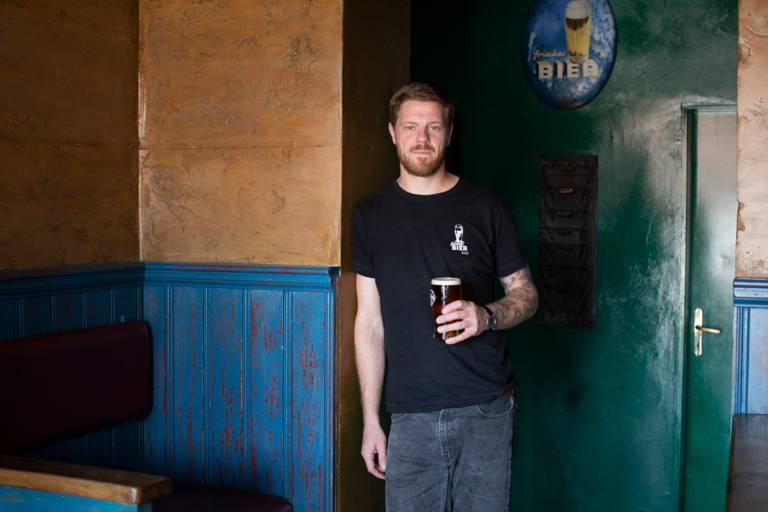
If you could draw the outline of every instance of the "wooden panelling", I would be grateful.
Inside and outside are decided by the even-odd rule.
[[[142,318],[149,324],[153,345],[153,408],[146,418],[33,449],[30,453],[42,457],[143,471],[172,477],[176,482],[269,493],[287,497],[297,510],[316,511],[332,510],[334,501],[334,364],[336,269],[327,267],[283,267],[150,263],[135,266],[42,273],[0,274],[0,331],[4,338]]]
[[[208,413],[205,401],[207,376],[205,339],[206,339],[205,309],[206,291],[201,287],[178,286],[173,289],[170,300],[176,310],[188,312],[186,316],[173,316],[171,328],[175,338],[185,341],[186,349],[177,352],[171,363],[173,367],[173,375],[181,382],[185,383],[186,392],[175,397],[173,402],[174,420],[173,428],[177,441],[173,446],[174,475],[183,481],[206,482],[205,463],[208,457],[205,451],[207,445],[205,437],[205,418]]]
[[[247,481],[243,424],[245,417],[245,401],[250,394],[250,389],[244,389],[244,364],[246,360],[243,352],[245,332],[243,328],[245,300],[244,290],[235,288],[209,288],[207,314],[209,319],[208,354],[207,362],[209,383],[206,389],[206,400],[209,405],[210,416],[205,428],[209,449],[209,459],[206,465],[209,472],[209,484],[221,488],[237,487],[238,483]],[[182,393],[186,393],[186,383],[173,376],[174,387]],[[172,307],[172,316],[179,314],[186,318],[188,312]],[[188,350],[189,346],[181,346],[173,350],[174,356]]]
[[[251,486],[271,494],[287,495],[287,486],[284,477],[286,473],[288,447],[285,434],[284,419],[292,407],[286,400],[286,391],[289,381],[286,377],[284,355],[286,335],[286,301],[290,299],[282,290],[251,289],[248,293],[248,341],[247,376],[252,395],[252,409],[247,420],[247,441],[253,448],[249,454],[248,461]]]
[[[333,323],[333,304],[329,295],[321,292],[291,292],[291,347],[289,367],[291,378],[291,418],[293,471],[291,477],[291,493],[293,506],[299,510],[330,510],[332,483],[333,429],[328,430],[320,419],[333,417],[333,383],[332,360],[334,336],[329,336]],[[322,464],[327,460],[332,464]]]
[[[143,471],[172,475],[175,482],[271,493],[286,497],[297,510],[333,510],[333,373],[335,270],[326,267],[304,268],[146,263],[144,318],[151,327],[154,346],[154,408],[144,423]]]
[[[768,279],[744,279],[736,278],[734,285],[735,336],[734,403],[734,412],[752,414],[768,414]]]
[[[171,454],[173,444],[172,419],[172,372],[169,373],[171,346],[168,341],[170,337],[168,326],[170,318],[169,308],[170,304],[167,287],[161,286],[149,286],[145,284],[143,313],[144,319],[149,325],[152,342],[152,384],[152,409],[150,415],[142,421],[142,470],[150,473],[174,475]]]
[[[743,277],[768,277],[768,175],[765,171],[768,161],[768,93],[768,5],[764,0],[740,0],[739,6],[738,106],[738,198],[739,204],[737,242],[736,275]]]

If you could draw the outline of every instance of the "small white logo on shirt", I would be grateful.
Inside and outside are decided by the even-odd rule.
[[[451,242],[451,250],[460,252],[464,255],[469,255],[468,247],[463,240],[464,229],[461,224],[456,224],[454,227],[455,240]]]
[[[436,295],[434,291],[435,290],[430,289],[430,306],[433,306],[436,301]]]

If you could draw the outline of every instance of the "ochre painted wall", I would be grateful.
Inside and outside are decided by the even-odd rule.
[[[0,268],[44,267],[134,261],[139,259],[136,119],[137,97],[137,6],[135,0],[73,0],[64,2],[36,1],[0,2],[0,169],[2,176],[0,191]]]
[[[139,110],[141,225],[142,259],[153,261],[226,262],[292,265],[340,265],[342,0],[291,0],[279,1],[222,0],[198,2],[183,0],[140,0]]]
[[[337,429],[336,436],[336,484],[337,512],[347,512],[384,510],[383,482],[368,474],[360,454],[362,434],[362,415],[359,386],[355,363],[353,331],[356,307],[355,284],[356,275],[351,270],[351,210],[356,203],[398,176],[396,152],[387,131],[387,105],[392,93],[409,79],[411,41],[410,36],[411,0],[348,0],[344,8],[343,133],[343,185],[341,223],[342,227],[342,270],[338,291],[337,314],[339,321],[336,354],[337,371],[336,380]]]
[[[768,3],[764,0],[741,0],[739,13],[738,118],[738,184],[739,214],[738,221],[736,274],[740,277],[768,277]]]

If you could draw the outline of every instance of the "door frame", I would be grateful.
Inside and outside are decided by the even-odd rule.
[[[680,282],[680,295],[682,302],[682,317],[678,334],[677,363],[677,372],[681,377],[678,393],[679,415],[676,419],[676,430],[679,448],[678,453],[678,510],[682,512],[685,506],[685,476],[686,444],[685,440],[687,411],[688,357],[688,351],[693,349],[688,345],[687,332],[689,320],[691,236],[692,160],[691,154],[695,149],[694,140],[695,132],[690,129],[692,125],[691,121],[696,112],[732,112],[737,114],[737,101],[721,99],[703,99],[699,101],[683,102],[680,109],[681,115],[681,137],[680,141],[681,161],[681,172],[683,184],[684,204],[684,219],[682,230],[684,249],[682,256],[683,277]]]

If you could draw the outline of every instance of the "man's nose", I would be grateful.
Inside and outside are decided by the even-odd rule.
[[[429,140],[429,133],[426,127],[419,127],[417,130],[417,140],[421,142],[421,141],[428,142]]]

